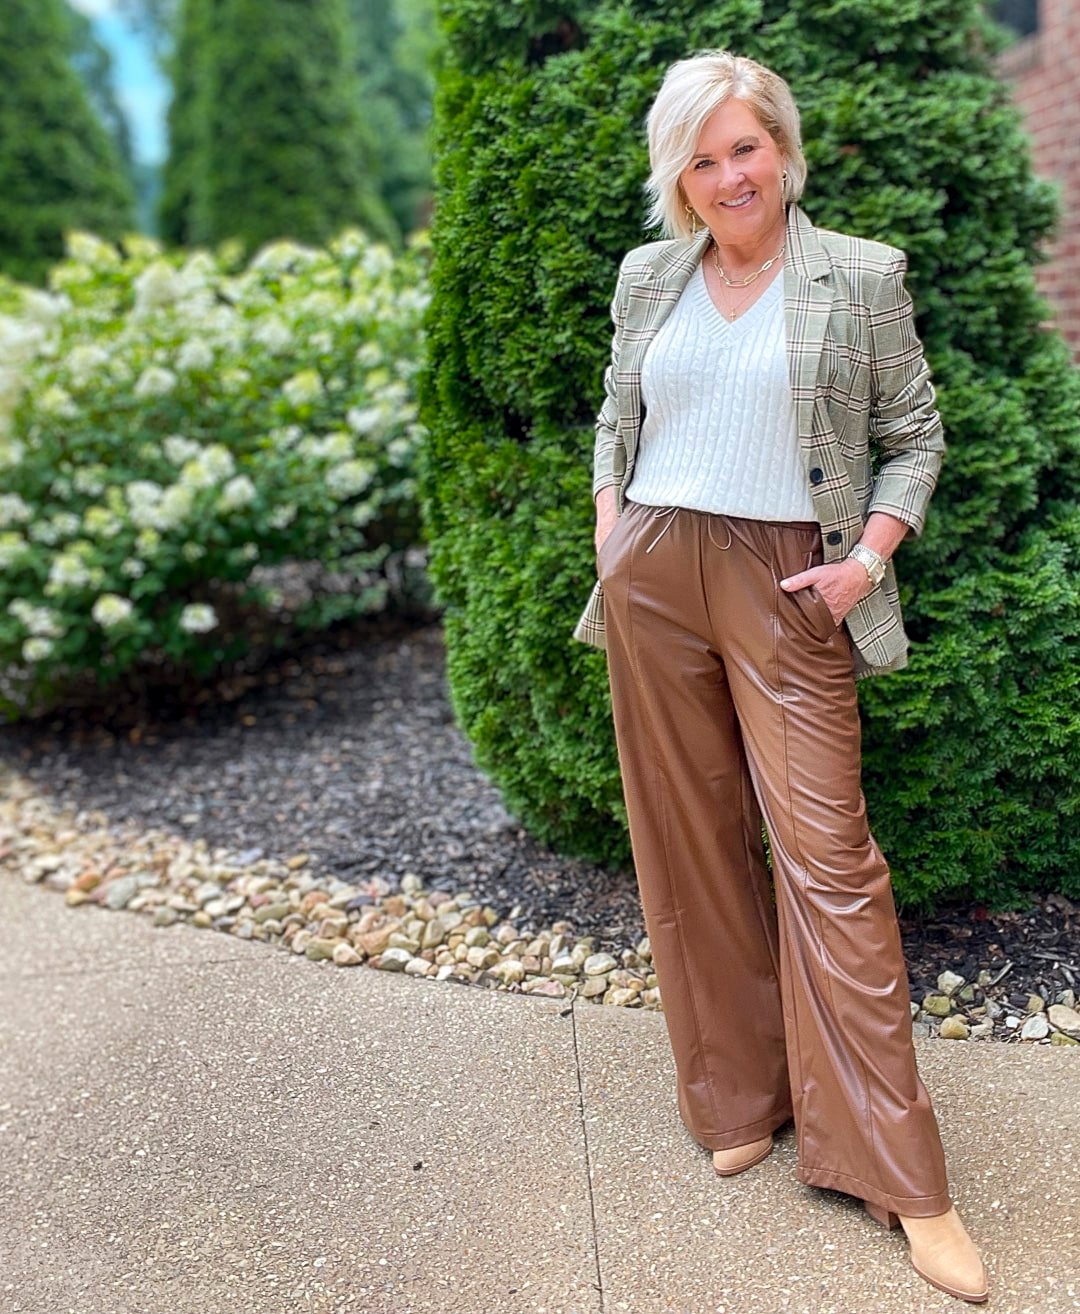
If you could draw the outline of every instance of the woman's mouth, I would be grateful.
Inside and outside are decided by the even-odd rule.
[[[721,202],[722,208],[734,209],[743,208],[748,205],[757,192],[750,191],[745,193],[740,197],[730,202]]]

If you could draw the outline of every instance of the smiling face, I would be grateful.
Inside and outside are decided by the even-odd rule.
[[[774,140],[745,102],[733,97],[715,110],[705,121],[695,148],[695,156],[679,177],[686,200],[709,227],[720,246],[749,247],[767,238],[783,220],[784,210],[782,173],[785,161]],[[724,203],[737,201],[751,193],[750,201],[734,208]]]

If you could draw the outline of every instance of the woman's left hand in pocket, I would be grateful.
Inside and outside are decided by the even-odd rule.
[[[873,584],[864,566],[857,559],[845,558],[840,561],[814,566],[780,580],[781,587],[790,592],[814,584],[825,601],[838,627],[859,600],[872,591]]]

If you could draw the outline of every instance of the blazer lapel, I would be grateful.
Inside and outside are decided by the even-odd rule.
[[[826,280],[832,264],[817,238],[815,227],[795,202],[788,206],[786,246],[783,277],[787,358],[798,432],[803,449],[809,452],[812,442],[819,365],[833,299],[833,289]],[[651,255],[651,263],[634,276],[629,287],[619,371],[620,393],[619,417],[629,460],[634,456],[643,410],[641,395],[641,368],[647,348],[673,308],[706,250],[709,229],[703,229],[697,236],[666,244]]]

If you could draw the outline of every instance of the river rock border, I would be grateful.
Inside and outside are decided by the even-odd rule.
[[[61,810],[21,775],[0,767],[0,868],[62,893],[68,906],[96,905],[109,910],[142,913],[160,928],[180,923],[271,944],[313,961],[344,967],[360,966],[520,993],[663,1011],[647,936],[617,958],[596,950],[595,937],[577,937],[568,921],[528,935],[467,891],[426,890],[418,874],[406,874],[395,891],[379,876],[355,884],[310,871],[307,853],[269,858],[257,850],[232,851],[162,831],[114,827],[103,812]],[[938,991],[911,1005],[915,1035],[954,1039],[996,1039],[1060,1045],[1080,1044],[1080,1015],[1073,990],[1063,991],[1053,1003],[1031,994],[1024,1017],[993,994],[1006,969],[994,979],[984,970],[973,983],[948,970],[937,978]]]

